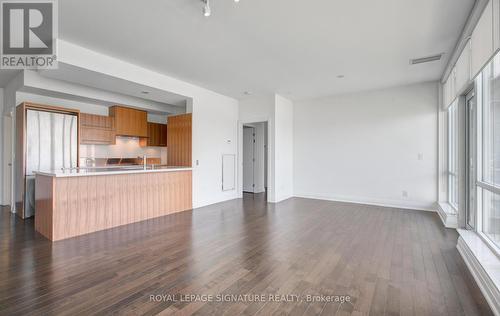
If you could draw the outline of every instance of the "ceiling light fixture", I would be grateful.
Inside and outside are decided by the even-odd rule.
[[[344,75],[337,75],[337,78],[341,79],[345,77]]]
[[[200,0],[204,3],[203,12],[204,16],[207,17],[211,16],[211,10],[209,0]]]
[[[207,17],[211,16],[211,10],[209,0],[201,0],[201,3],[202,1],[204,5],[203,8],[203,13],[205,17]],[[239,0],[234,0],[235,3],[239,3],[241,1]]]

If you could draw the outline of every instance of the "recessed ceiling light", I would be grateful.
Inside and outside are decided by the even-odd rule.
[[[337,75],[337,78],[341,79],[345,77],[344,75]]]

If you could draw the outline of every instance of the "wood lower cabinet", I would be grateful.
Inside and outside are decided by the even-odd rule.
[[[35,229],[50,240],[55,241],[145,220],[192,209],[192,170],[166,170],[161,172],[149,171],[139,173],[60,177],[45,175],[36,175],[35,201],[36,205]]]
[[[148,129],[147,127],[148,133],[147,131],[148,137],[146,138],[141,138],[140,145],[144,147],[146,146],[167,147],[167,124],[162,124],[149,122],[147,123]]]
[[[114,126],[114,120],[112,117],[81,113],[80,116],[80,144],[115,144],[116,140]]]
[[[167,137],[168,147],[167,164],[170,166],[183,166],[192,167],[192,115],[190,112],[189,114],[185,114],[168,117],[168,122],[167,126],[168,130]]]
[[[121,136],[144,137],[148,137],[147,112],[143,111],[120,106],[114,106],[110,108],[110,116],[114,118],[115,128],[116,135]]]

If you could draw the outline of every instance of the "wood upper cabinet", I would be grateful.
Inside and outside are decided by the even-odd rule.
[[[141,138],[140,145],[144,147],[145,146],[167,147],[167,125],[163,124],[148,122],[147,125],[147,130],[148,138]]]
[[[492,56],[494,51],[493,18],[493,1],[490,0],[484,10],[480,18],[471,35],[471,73],[473,78],[475,77]]]
[[[82,113],[80,115],[80,131],[80,144],[115,144],[116,140],[114,128],[114,120],[112,117]]]
[[[80,125],[83,126],[91,128],[113,129],[113,118],[108,116],[97,115],[84,113],[80,113]]]
[[[147,137],[147,112],[143,111],[120,106],[114,106],[110,108],[110,116],[114,117],[115,129],[116,135],[123,136]]]
[[[192,115],[190,112],[189,114],[185,114],[168,117],[167,128],[168,129],[167,136],[168,149],[167,162],[168,166],[181,166],[192,167]]]

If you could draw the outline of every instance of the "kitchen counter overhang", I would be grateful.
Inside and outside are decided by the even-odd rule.
[[[33,173],[36,175],[40,175],[56,177],[70,177],[93,176],[113,175],[124,174],[152,173],[155,172],[167,172],[188,171],[193,169],[190,167],[183,167],[163,166],[147,165],[146,167],[140,166],[131,166],[109,167],[97,167],[75,168],[71,168],[58,170],[42,171],[38,171]]]
[[[50,240],[55,241],[82,235],[119,226],[133,223],[182,211],[192,209],[192,168],[176,167],[155,168],[115,168],[76,169],[61,171],[36,172],[35,203],[35,229]]]

